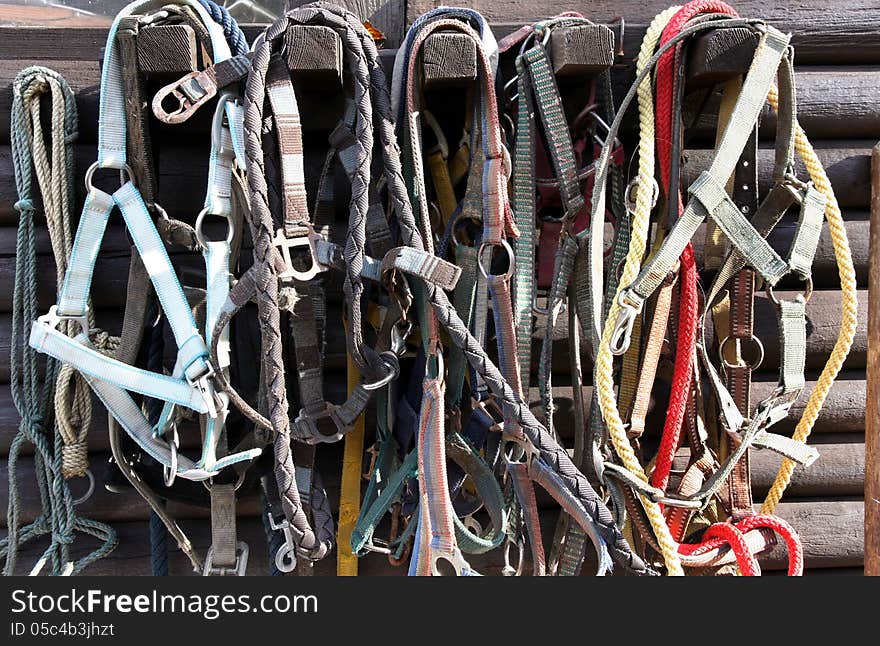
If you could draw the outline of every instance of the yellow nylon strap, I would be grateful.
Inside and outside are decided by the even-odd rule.
[[[457,203],[446,160],[439,149],[427,154],[427,162],[436,194],[441,219],[440,226],[442,231],[446,226],[456,208]]]
[[[792,437],[797,441],[806,442],[830,390],[848,354],[857,330],[858,303],[856,278],[850,249],[839,206],[826,173],[800,125],[795,123],[795,149],[803,161],[813,183],[827,199],[825,215],[832,239],[840,279],[842,300],[841,311],[841,327],[833,350],[808,400],[803,414]],[[782,463],[772,486],[762,506],[762,513],[772,514],[779,503],[797,464],[786,457]],[[774,85],[769,92],[768,101],[774,110],[778,110],[778,90]]]
[[[653,100],[650,77],[646,77],[638,87],[638,97],[640,132],[638,177],[630,246],[617,291],[632,283],[639,271],[646,247],[652,204],[655,158],[655,130]],[[624,466],[636,476],[647,483],[648,479],[628,439],[615,396],[613,373],[613,357],[610,344],[620,308],[616,295],[609,309],[596,359],[595,376],[600,405],[613,445]],[[640,499],[655,534],[669,575],[683,576],[684,572],[677,550],[677,544],[671,534],[659,505],[640,495]],[[656,16],[647,30],[637,60],[637,70],[643,69],[652,56],[663,29],[680,7],[675,6],[668,9]]]
[[[341,484],[339,516],[339,528],[337,544],[337,576],[358,576],[358,559],[351,549],[351,537],[360,509],[362,463],[364,444],[365,418],[362,413],[356,421],[352,429],[345,437]],[[349,395],[357,386],[360,379],[359,372],[350,355],[347,360],[347,386]]]

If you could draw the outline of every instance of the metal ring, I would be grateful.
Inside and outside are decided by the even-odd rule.
[[[633,190],[639,186],[639,178],[635,177],[627,186],[624,197],[625,206],[628,211],[632,211],[635,207],[635,200],[631,198]],[[655,207],[659,198],[660,191],[659,186],[655,178],[651,178],[652,197],[651,200],[651,210]]]
[[[172,425],[172,440],[169,444],[171,457],[171,464],[167,466],[163,464],[163,479],[166,487],[171,487],[176,479],[178,471],[178,457],[179,437],[177,433],[176,425]]]
[[[90,469],[86,469],[84,476],[88,479],[88,489],[84,494],[73,501],[72,504],[74,507],[79,505],[83,503],[89,499],[92,495],[94,491],[95,487],[95,479],[93,474]]]
[[[721,362],[725,368],[738,367],[748,367],[752,370],[757,370],[763,362],[765,354],[765,350],[763,344],[753,333],[750,338],[740,339],[730,336],[725,337],[719,344],[718,349],[718,355]],[[754,363],[750,364],[740,359],[739,363],[731,363],[724,357],[724,352],[727,342],[732,340],[741,343],[744,341],[752,341],[758,351],[757,359]]]
[[[512,275],[514,270],[514,261],[515,263],[514,253],[508,242],[503,238],[497,243],[484,242],[479,246],[477,256],[479,271],[484,278],[488,278],[489,274],[483,264],[483,254],[487,247],[500,247],[504,249],[508,255],[508,268],[503,277],[508,280]]]
[[[85,177],[85,185],[88,193],[95,189],[92,182],[94,174],[98,169],[102,168],[117,169],[120,173],[120,186],[124,185],[126,182],[123,175],[128,174],[128,182],[134,183],[134,174],[130,166],[123,162],[121,167],[117,166],[101,166],[100,162],[96,161],[87,169]]]
[[[202,229],[205,216],[209,215],[207,206],[201,210],[196,219],[194,228],[196,240],[200,246],[204,249],[207,247],[207,243],[212,241],[208,241],[205,237]],[[226,244],[230,245],[234,237],[234,234],[232,224],[229,219],[222,216],[217,216],[225,219],[227,223],[227,234],[225,240]]]
[[[804,277],[804,289],[802,295],[804,302],[805,303],[809,302],[813,292],[813,281],[811,276]],[[780,307],[781,303],[780,299],[777,298],[775,294],[774,287],[768,283],[765,288],[765,292],[772,303],[778,308]]]

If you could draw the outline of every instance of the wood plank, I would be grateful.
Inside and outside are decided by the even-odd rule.
[[[440,88],[452,86],[468,86],[476,80],[478,75],[476,51],[476,43],[466,34],[454,31],[442,32],[432,33],[425,41],[421,51],[421,68],[426,88]]]
[[[866,555],[865,570],[867,575],[880,576],[880,346],[876,341],[880,332],[880,143],[873,149],[872,164],[872,199],[870,241],[871,256],[869,297],[870,301],[868,327],[869,333],[875,341],[870,345],[868,354],[870,361],[867,372],[867,387],[869,394],[866,410],[866,462],[869,476],[866,481],[865,498],[868,503],[865,510],[864,524],[866,539]]]

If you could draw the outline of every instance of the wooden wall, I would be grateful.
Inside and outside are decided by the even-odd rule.
[[[852,352],[818,422],[812,440],[823,456],[808,470],[798,469],[779,511],[803,536],[808,574],[860,573],[863,563],[864,432],[869,209],[871,149],[880,137],[880,7],[874,1],[848,0],[836,3],[833,12],[815,2],[769,2],[750,0],[734,4],[742,15],[763,18],[794,34],[800,119],[825,164],[843,209],[860,287],[860,324]],[[21,68],[34,63],[48,65],[64,75],[77,93],[81,127],[77,151],[78,191],[84,171],[94,159],[100,60],[106,35],[106,20],[66,16],[61,10],[0,6],[0,60],[0,357],[9,356],[16,217],[12,205],[16,201],[9,144],[10,83]],[[174,217],[192,221],[200,206],[205,178],[206,123],[201,122],[163,142],[160,153],[160,201]],[[120,545],[111,556],[93,567],[92,573],[149,574],[147,508],[135,493],[111,494],[100,487],[80,511],[87,516],[111,522],[120,534]],[[815,275],[816,291],[809,304],[808,389],[812,388],[836,338],[840,307],[839,284],[827,230],[820,245]],[[633,74],[631,62],[650,18],[668,5],[666,1],[594,0],[589,3],[557,0],[552,11],[578,10],[599,21],[625,16],[624,56],[615,67],[616,86],[624,88]],[[124,297],[128,245],[120,220],[111,221],[95,274],[95,303],[100,324],[118,331]],[[413,18],[441,3],[422,0],[342,1],[385,33],[388,49],[397,46]],[[468,4],[485,15],[499,36],[548,15],[548,3],[517,0],[479,0]],[[755,388],[755,400],[773,387],[778,357],[774,323],[768,303],[759,297],[756,321],[768,354]],[[267,566],[257,501],[242,501],[240,531],[251,546],[251,573],[265,572]],[[19,422],[10,397],[8,363],[0,360],[0,456],[6,456]],[[206,510],[176,504],[172,509],[201,551],[207,547],[210,533]],[[39,234],[41,310],[53,302],[54,267],[45,230]],[[93,470],[100,476],[109,451],[104,416],[96,413],[90,440]],[[767,491],[779,461],[773,453],[754,453],[753,479],[757,498]],[[336,504],[341,447],[321,448],[323,471]],[[696,146],[688,154],[686,172],[693,176],[709,163],[710,150]],[[362,574],[396,574],[379,555],[361,560]],[[23,519],[31,519],[38,512],[38,499],[23,476]],[[766,572],[775,573],[785,569],[785,552],[778,548],[761,562]],[[318,136],[331,126],[304,107],[304,126]],[[176,551],[171,558],[173,574],[187,573],[186,560]],[[6,464],[0,460],[0,501],[7,500]],[[488,572],[498,571],[500,556],[494,555],[481,566]],[[333,573],[336,559],[332,557],[319,566],[319,573]],[[549,529],[556,513],[548,507],[544,515]],[[328,358],[337,371],[342,365],[342,355]],[[772,120],[767,118],[762,134],[770,138]],[[795,423],[786,421],[780,428],[791,434]],[[34,462],[28,456],[22,460],[25,472]],[[260,31],[255,27],[246,29],[250,38]],[[564,416],[567,394],[560,392]],[[188,258],[178,255],[174,260],[185,264]]]

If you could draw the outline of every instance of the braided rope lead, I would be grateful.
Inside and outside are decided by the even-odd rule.
[[[7,511],[7,537],[0,541],[0,557],[5,556],[4,574],[14,574],[19,545],[31,539],[48,534],[52,539],[32,571],[36,575],[50,560],[52,574],[76,573],[113,550],[118,542],[112,527],[76,515],[72,495],[63,473],[62,458],[66,442],[59,427],[51,434],[52,417],[61,414],[52,408],[59,364],[48,361],[42,386],[37,368],[36,353],[27,343],[28,329],[36,317],[37,295],[35,227],[35,209],[31,195],[34,172],[37,178],[50,228],[50,236],[60,270],[66,263],[70,242],[69,221],[64,235],[64,218],[52,220],[60,212],[65,212],[71,202],[73,172],[72,143],[76,139],[77,119],[74,96],[65,80],[54,71],[41,67],[29,67],[18,73],[13,85],[11,144],[18,201],[14,206],[21,216],[17,234],[10,369],[13,401],[21,419],[20,428],[10,447],[8,459],[9,496]],[[35,446],[35,470],[42,511],[32,523],[21,528],[19,514],[20,501],[17,465],[25,441]],[[48,162],[40,120],[39,97],[48,91],[52,97],[52,163]],[[102,541],[100,548],[75,562],[70,562],[70,548],[76,532],[86,533]]]
[[[640,131],[638,180],[635,188],[636,196],[632,222],[630,247],[618,284],[617,293],[636,278],[645,252],[653,194],[655,153],[654,146],[655,135],[653,97],[650,78],[646,77],[640,84],[637,90]],[[630,443],[617,405],[614,388],[611,342],[620,307],[617,297],[611,301],[596,359],[595,376],[600,406],[615,450],[626,468],[642,481],[649,481]],[[669,575],[683,576],[684,572],[678,553],[678,546],[671,534],[658,504],[640,494],[640,499],[657,539]],[[642,71],[649,63],[664,28],[681,7],[675,5],[657,15],[648,28],[637,59],[637,73]]]
[[[226,8],[218,4],[212,0],[198,0],[201,5],[209,14],[214,21],[222,26],[224,34],[231,47],[233,55],[241,55],[246,54],[249,50],[248,44],[245,36],[238,24]]]
[[[848,354],[857,330],[858,304],[855,271],[840,208],[824,168],[800,125],[795,123],[795,149],[803,161],[814,184],[827,200],[825,216],[832,239],[840,279],[842,296],[841,315],[841,327],[832,352],[807,402],[804,412],[795,429],[793,440],[806,443],[827,396]],[[762,514],[772,514],[786,489],[797,464],[786,457],[782,463],[762,506]],[[778,89],[773,85],[768,95],[768,101],[774,110],[778,109]]]

